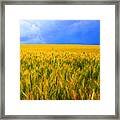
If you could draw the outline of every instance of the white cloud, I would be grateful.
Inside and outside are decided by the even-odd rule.
[[[26,20],[22,20],[20,23],[20,26],[21,36],[27,36],[31,34],[35,34],[40,31],[40,27],[37,26],[37,25],[30,22]]]
[[[41,32],[42,32],[40,29],[40,24],[39,26],[36,24],[30,21],[26,20],[21,20],[20,23],[21,38],[22,37],[29,37],[29,40],[20,41],[22,42],[20,43],[28,43],[26,42],[37,43],[35,42],[45,43],[45,41],[42,36]],[[33,36],[35,37],[30,37]]]

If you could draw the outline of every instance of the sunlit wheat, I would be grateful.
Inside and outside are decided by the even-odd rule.
[[[100,50],[99,46],[90,46],[70,45],[20,45],[20,99],[23,100],[96,100],[100,99]]]

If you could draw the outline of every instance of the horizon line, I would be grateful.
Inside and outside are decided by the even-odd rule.
[[[76,44],[74,43],[75,44],[71,43],[72,44],[64,43],[66,44],[61,43],[57,44],[53,43],[46,43],[48,44],[44,43],[19,43],[22,44],[26,44],[30,45],[28,44],[41,45],[101,45],[99,44]]]

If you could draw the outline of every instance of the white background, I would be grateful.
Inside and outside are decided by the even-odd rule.
[[[26,5],[28,6],[22,5],[5,5],[5,115],[114,115],[115,113],[115,6],[113,5],[57,5]],[[37,100],[33,101],[29,100],[20,100],[20,23],[19,23],[21,19],[27,19],[50,20],[73,20],[100,20],[100,76],[100,100],[83,100],[85,101],[79,100],[75,101],[73,100],[69,101],[65,101]]]

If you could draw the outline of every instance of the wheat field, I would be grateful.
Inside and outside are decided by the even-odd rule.
[[[20,99],[23,100],[99,100],[100,98],[100,46],[98,45],[87,45],[57,45],[45,44],[47,45],[41,44],[34,44],[36,45],[31,44],[27,45],[28,44],[21,44],[20,47]]]

